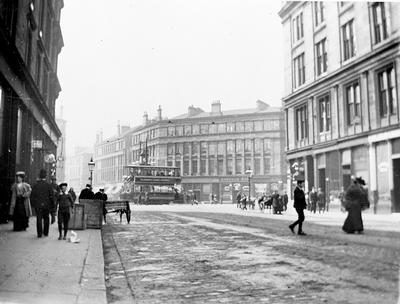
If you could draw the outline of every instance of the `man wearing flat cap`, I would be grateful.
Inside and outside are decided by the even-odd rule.
[[[57,218],[58,216],[58,224],[59,236],[58,240],[66,240],[67,233],[69,220],[73,209],[74,202],[70,193],[67,192],[67,183],[61,183],[59,186],[61,190],[59,194],[57,199],[58,213]],[[64,234],[62,235],[63,230],[64,230]]]

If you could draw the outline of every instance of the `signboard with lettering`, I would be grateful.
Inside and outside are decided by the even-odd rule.
[[[43,143],[42,145],[42,140],[32,140],[32,141],[31,145],[33,149],[42,149]]]
[[[147,185],[151,184],[156,185],[174,185],[175,183],[179,183],[179,180],[181,179],[174,177],[156,177],[150,176],[146,177],[140,176],[136,176],[134,179],[135,184],[138,185]]]
[[[70,230],[82,230],[86,228],[85,222],[84,205],[79,204],[75,204],[73,209],[74,211],[70,218],[68,227],[69,227]]]

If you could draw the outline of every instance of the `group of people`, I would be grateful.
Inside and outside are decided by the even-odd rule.
[[[49,225],[55,223],[55,218],[57,213],[57,218],[59,235],[58,240],[66,240],[67,236],[69,222],[77,196],[76,195],[72,186],[67,192],[68,184],[64,182],[59,184],[54,176],[51,177],[51,184],[47,180],[47,170],[41,169],[36,183],[32,186],[25,182],[25,172],[21,171],[16,172],[16,181],[11,188],[11,200],[9,212],[10,219],[13,221],[13,231],[25,231],[29,226],[29,218],[33,215],[32,208],[34,209],[37,219],[36,224],[37,238],[46,237],[49,235]],[[89,184],[80,192],[79,199],[94,199],[106,201],[107,197],[102,188],[95,195]],[[105,218],[104,210],[105,209],[103,206],[103,213]]]
[[[274,214],[282,214],[282,212],[287,210],[288,198],[286,190],[281,196],[276,189],[269,195],[263,193],[260,197],[256,198],[252,198],[247,196],[246,194],[241,191],[238,192],[236,197],[237,207],[247,211],[247,207],[254,209],[256,200],[261,211],[268,209]]]
[[[305,197],[307,205],[307,210],[315,214],[317,210],[317,206],[318,208],[318,212],[320,213],[324,213],[325,211],[329,211],[329,200],[326,200],[325,194],[324,193],[320,187],[317,191],[315,188],[316,187],[312,187],[311,191],[305,194]]]
[[[11,203],[9,213],[13,222],[13,231],[25,231],[29,226],[29,218],[33,215],[32,208],[34,208],[37,219],[36,226],[38,238],[47,237],[49,233],[49,225],[54,223],[57,210],[59,236],[59,240],[66,239],[68,228],[68,224],[70,216],[76,196],[72,188],[67,192],[68,183],[57,184],[55,177],[52,177],[52,183],[46,182],[47,173],[45,169],[41,169],[39,173],[39,178],[36,183],[32,187],[24,181],[25,177],[25,172],[19,170],[16,174],[16,182],[12,185],[11,192],[12,190]]]
[[[342,230],[347,233],[363,233],[362,211],[368,209],[370,205],[368,198],[368,192],[366,188],[366,184],[364,179],[360,177],[354,177],[351,184],[342,196],[342,203],[348,214],[342,227]],[[307,209],[306,195],[303,189],[304,180],[298,180],[297,185],[294,191],[294,207],[298,215],[298,219],[288,227],[295,234],[295,227],[298,226],[298,235],[306,235],[302,229],[302,225],[305,219],[304,210]]]

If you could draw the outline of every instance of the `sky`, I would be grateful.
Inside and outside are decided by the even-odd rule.
[[[65,44],[59,56],[58,74],[62,89],[57,102],[57,115],[62,114],[67,123],[66,136],[67,154],[71,154],[76,146],[90,146],[94,144],[97,132],[103,130],[103,137],[116,135],[118,120],[123,125],[136,126],[141,124],[145,111],[151,118],[156,116],[158,106],[161,105],[163,116],[170,118],[185,113],[190,104],[210,112],[212,101],[221,100],[222,111],[226,110],[255,107],[256,100],[260,99],[272,106],[280,106],[283,88],[283,46],[281,21],[277,13],[281,7],[281,1],[251,0],[116,0],[111,2],[104,0],[65,0],[61,18],[61,27]]]

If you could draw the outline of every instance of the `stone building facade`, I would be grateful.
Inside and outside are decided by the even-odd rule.
[[[285,171],[283,151],[284,147],[284,117],[281,109],[272,107],[258,100],[255,108],[223,111],[218,100],[212,104],[210,113],[190,105],[186,113],[170,119],[162,118],[160,108],[155,119],[149,120],[147,114],[144,115],[143,124],[133,129],[125,134],[125,159],[127,164],[139,162],[141,152],[147,139],[149,158],[150,164],[174,166],[181,168],[183,190],[193,191],[199,200],[208,200],[211,193],[216,195],[217,199],[231,202],[238,190],[248,191],[248,177],[245,172],[250,168],[253,172],[250,189],[253,196],[258,194],[276,189],[282,191],[286,174]]]
[[[63,6],[63,0],[42,1],[24,0],[15,1],[0,0],[0,164],[0,193],[8,193],[11,185],[15,179],[15,171],[22,170],[27,173],[27,181],[32,184],[36,179],[40,168],[45,167],[50,174],[56,155],[57,142],[61,134],[55,119],[55,102],[61,89],[57,75],[57,64],[58,56],[63,46],[63,39],[60,27],[60,13]],[[7,200],[7,194],[0,199]]]
[[[341,190],[349,185],[352,175],[361,176],[366,180],[374,212],[400,212],[400,143],[399,112],[400,18],[400,4],[392,2],[285,2],[279,14],[282,19],[285,40],[284,47],[284,76],[285,81],[283,98],[286,126],[286,152],[289,170],[293,174],[294,169],[304,172],[307,191],[313,186],[322,188],[326,195],[335,197]]]
[[[67,156],[65,163],[66,167],[65,174],[65,180],[68,184],[68,187],[72,187],[78,195],[83,188],[85,188],[85,185],[90,183],[90,174],[88,166],[89,161],[93,156],[93,147],[75,147],[75,150],[73,154]]]

